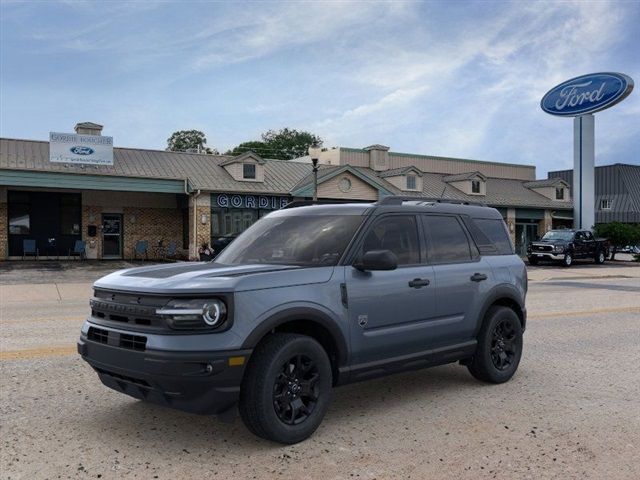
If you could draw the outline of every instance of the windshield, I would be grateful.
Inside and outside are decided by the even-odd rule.
[[[229,245],[215,260],[217,264],[235,265],[262,263],[307,266],[331,266],[336,265],[364,217],[352,215],[331,216],[314,215],[312,216],[287,216],[265,217],[254,224]]]
[[[542,240],[556,240],[571,241],[573,238],[573,231],[549,231],[543,236]]]

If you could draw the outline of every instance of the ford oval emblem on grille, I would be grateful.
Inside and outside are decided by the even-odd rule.
[[[90,147],[86,146],[75,146],[70,148],[71,153],[78,155],[90,155],[92,154],[96,151]]]

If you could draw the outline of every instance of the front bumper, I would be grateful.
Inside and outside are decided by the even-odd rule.
[[[229,410],[237,403],[242,378],[251,350],[214,351],[208,352],[179,352],[154,350],[138,351],[131,350],[90,340],[83,332],[77,344],[78,352],[94,369],[105,386],[142,400],[192,413],[203,414],[220,414]],[[243,356],[242,364],[237,360]]]
[[[565,253],[542,252],[536,252],[528,252],[528,257],[532,257],[541,260],[545,260],[562,261],[565,257]]]

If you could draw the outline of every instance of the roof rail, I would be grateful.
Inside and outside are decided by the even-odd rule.
[[[410,201],[414,201],[422,203],[432,203],[455,204],[487,207],[485,203],[462,200],[423,197],[415,196],[387,196],[377,202],[377,205],[400,205],[404,202]]]
[[[307,206],[318,205],[337,204],[354,203],[353,201],[345,200],[328,200],[322,199],[324,200],[319,200],[315,201],[311,200],[295,200],[289,203],[280,209],[286,209]]]

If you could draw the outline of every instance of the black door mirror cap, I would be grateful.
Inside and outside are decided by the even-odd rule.
[[[398,260],[396,255],[390,250],[372,250],[364,253],[360,259],[354,263],[353,267],[361,271],[382,271],[395,270],[398,265]]]

